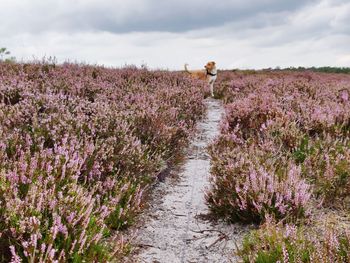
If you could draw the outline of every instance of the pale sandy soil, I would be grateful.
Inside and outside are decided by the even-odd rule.
[[[237,262],[233,252],[242,237],[248,230],[249,226],[231,225],[221,222],[214,222],[207,219],[208,209],[205,203],[204,194],[205,190],[209,185],[209,179],[210,161],[206,151],[207,146],[219,132],[218,126],[224,110],[220,101],[207,98],[206,103],[208,108],[206,117],[198,123],[196,136],[191,143],[184,159],[181,164],[171,171],[164,181],[156,185],[151,194],[149,207],[143,212],[134,228],[137,232],[131,243],[135,249],[125,262],[158,262],[163,263],[196,262],[216,263]]]

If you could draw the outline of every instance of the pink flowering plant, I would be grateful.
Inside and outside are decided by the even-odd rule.
[[[142,206],[142,195],[164,165],[188,140],[194,129],[194,125],[204,111],[203,99],[205,92],[202,83],[190,79],[181,73],[154,71],[132,67],[117,69],[74,64],[56,65],[52,60],[27,64],[0,63],[0,252],[0,261],[11,262],[107,262],[117,258],[129,248],[122,231],[130,225]]]
[[[207,202],[213,212],[231,221],[258,222],[262,221],[268,213],[278,219],[286,219],[294,221],[309,214],[314,198],[320,205],[346,207],[345,199],[350,197],[349,185],[350,165],[349,149],[350,127],[350,102],[348,98],[350,91],[350,76],[342,74],[325,74],[305,72],[301,73],[291,72],[232,72],[226,71],[221,73],[218,85],[218,96],[224,98],[226,112],[221,125],[221,134],[209,148],[212,162],[211,179],[211,187],[207,193]]]
[[[248,148],[235,148],[230,150],[226,150],[223,155],[211,149],[211,155],[213,159],[212,173],[216,175],[211,177],[212,183],[212,188],[207,194],[207,202],[214,213],[224,217],[231,221],[252,222],[260,222],[264,219],[266,215],[274,215],[274,217],[282,219],[295,220],[309,214],[309,202],[311,195],[311,187],[301,175],[301,168],[292,163],[289,164],[285,167],[280,164],[285,161],[283,157],[278,157],[275,153],[251,147]]]
[[[309,178],[309,181],[312,182],[315,187],[315,196],[321,200],[324,206],[336,208],[347,208],[350,203],[343,201],[350,196],[350,142],[348,137],[334,139],[330,136],[326,136],[322,139],[318,138],[312,140],[308,139],[304,139],[293,153],[293,158],[299,162],[304,176]]]
[[[238,249],[237,253],[242,259],[242,261],[247,263],[254,262],[279,262],[290,263],[313,262],[338,263],[349,262],[350,258],[350,234],[349,230],[339,230],[326,224],[319,229],[308,230],[304,227],[297,226],[292,224],[285,224],[277,223],[269,218],[258,230],[254,230],[245,237],[240,248]]]

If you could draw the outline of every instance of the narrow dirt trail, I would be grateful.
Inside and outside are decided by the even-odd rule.
[[[236,262],[233,253],[236,242],[241,238],[246,229],[238,225],[229,225],[219,222],[212,222],[205,219],[208,212],[204,197],[205,188],[209,186],[210,161],[206,149],[207,145],[219,134],[219,123],[224,110],[220,101],[212,99],[207,99],[207,116],[197,124],[197,136],[193,139],[183,162],[166,178],[165,182],[161,183],[154,189],[150,206],[142,216],[142,223],[135,238],[132,242],[134,246],[139,248],[133,256],[132,262],[158,262],[162,263],[193,262],[219,262]]]

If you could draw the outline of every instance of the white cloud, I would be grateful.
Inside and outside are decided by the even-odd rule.
[[[338,56],[337,60],[337,64],[341,65],[339,66],[349,67],[350,63],[350,52],[349,54],[345,54]]]
[[[227,6],[228,11],[224,20],[214,18],[215,24],[210,24],[210,18],[208,14],[209,23],[199,27],[197,23],[207,16],[201,13],[197,18],[182,20],[173,16],[166,20],[163,27],[158,27],[161,31],[150,31],[159,17],[163,17],[170,14],[171,8],[175,9],[174,2],[179,6],[183,2],[165,1],[158,5],[159,9],[154,18],[150,17],[158,1],[150,0],[114,1],[85,1],[81,0],[73,2],[64,0],[51,1],[27,0],[18,1],[3,0],[4,8],[0,9],[0,45],[9,48],[14,56],[20,59],[40,58],[44,56],[55,56],[59,61],[74,60],[120,67],[126,63],[139,65],[145,63],[154,68],[182,69],[183,63],[188,62],[192,68],[202,68],[206,60],[216,60],[220,68],[257,68],[281,66],[350,66],[349,56],[350,30],[350,3],[346,1],[337,1],[325,0],[306,4],[290,5],[290,1],[285,1],[283,6],[280,1],[264,0],[266,1],[248,0],[243,6],[241,1],[222,1],[217,5],[219,11]],[[190,13],[196,13],[195,6],[211,7],[212,1],[186,1]],[[239,17],[227,19],[234,4],[244,13]],[[145,24],[138,32],[134,32],[135,24],[127,22],[134,17]],[[114,27],[122,23],[133,30],[120,33]],[[269,6],[261,11],[253,7],[254,2]],[[191,23],[183,30],[179,30],[185,21]],[[95,14],[106,14],[103,20]],[[214,11],[213,15],[220,15]]]

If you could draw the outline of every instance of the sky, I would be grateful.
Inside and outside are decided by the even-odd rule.
[[[284,67],[295,66],[350,66],[350,0],[216,0],[59,0],[0,0],[0,47],[6,47],[17,60],[29,60],[55,57],[58,62],[68,61],[119,67],[126,64],[145,65],[154,69],[182,69],[185,62],[190,68],[197,69],[202,68],[207,61],[216,61],[219,69]]]

